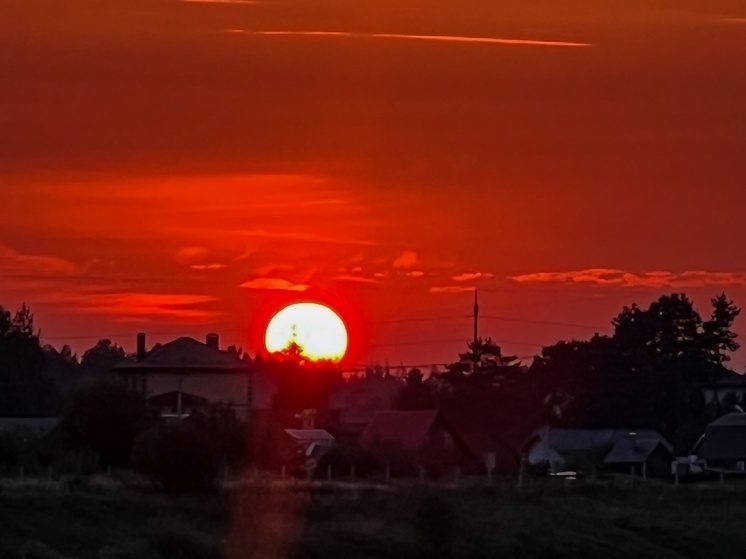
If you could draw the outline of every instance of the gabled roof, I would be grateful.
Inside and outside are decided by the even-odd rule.
[[[39,434],[46,434],[55,428],[60,423],[60,418],[53,417],[33,418],[12,418],[0,418],[0,432],[12,432],[16,431],[27,432],[33,432]]]
[[[613,447],[617,441],[630,437],[630,433],[635,433],[637,440],[656,440],[662,443],[667,450],[671,451],[671,446],[657,430],[648,429],[612,428],[608,429],[576,428],[557,428],[545,426],[535,431],[523,447],[526,451],[535,444],[540,441],[559,453],[581,451],[605,447]]]
[[[415,450],[428,440],[428,434],[438,418],[438,412],[434,410],[427,411],[385,411],[377,412],[363,434],[361,440],[363,446],[374,444],[378,441],[388,443],[395,443],[408,450]]]
[[[738,389],[746,389],[746,375],[733,372],[729,372],[729,373],[708,384],[703,386],[703,388],[712,388],[725,389],[729,388]]]
[[[178,370],[183,371],[218,372],[247,372],[254,369],[252,365],[241,360],[227,352],[212,348],[190,337],[181,337],[151,352],[143,359],[131,358],[112,368],[118,372],[127,372],[132,371],[153,372]]]
[[[284,431],[294,439],[304,442],[325,441],[333,442],[335,439],[330,433],[322,429],[287,429]]]
[[[617,464],[644,463],[653,453],[659,447],[663,448],[670,456],[673,461],[673,456],[660,439],[641,439],[634,437],[628,437],[626,438],[621,438],[616,442],[611,450],[604,460],[605,464]]]
[[[698,449],[698,456],[710,460],[746,460],[746,413],[732,413],[724,416],[709,425]]]
[[[746,427],[746,413],[738,412],[734,412],[725,415],[719,418],[709,425],[708,428],[711,427],[734,427],[732,426]]]

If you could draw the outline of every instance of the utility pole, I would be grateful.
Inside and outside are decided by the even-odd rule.
[[[478,320],[479,312],[478,295],[478,291],[475,287],[474,294],[473,321],[473,344],[472,351],[474,363],[473,373],[476,373],[478,365],[479,359],[479,354],[477,353],[478,335]]]
[[[475,288],[474,295],[473,320],[473,340],[476,342],[478,338],[478,319],[479,311],[478,296],[478,292]]]

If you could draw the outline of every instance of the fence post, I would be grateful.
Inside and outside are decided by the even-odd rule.
[[[285,464],[284,463],[281,467],[281,476],[282,480],[285,480],[287,477],[287,469]]]
[[[520,490],[523,486],[524,480],[524,468],[525,462],[522,458],[519,462],[518,481],[518,487]]]

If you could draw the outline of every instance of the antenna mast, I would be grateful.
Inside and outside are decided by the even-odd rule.
[[[479,311],[478,296],[478,292],[475,288],[474,295],[473,320],[473,340],[475,343],[478,339],[478,321]]]
[[[474,321],[473,328],[474,328],[473,337],[473,342],[472,351],[474,363],[473,364],[473,373],[476,373],[477,369],[478,369],[480,357],[478,351],[478,319],[479,311],[478,296],[478,292],[475,287],[474,294],[473,321]]]

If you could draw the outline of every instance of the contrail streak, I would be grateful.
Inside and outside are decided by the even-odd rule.
[[[551,41],[524,39],[512,39],[489,37],[479,37],[436,35],[399,34],[387,33],[358,33],[331,31],[256,31],[252,34],[267,36],[285,36],[334,37],[367,38],[393,39],[447,42],[489,44],[535,46],[558,47],[589,47],[594,45],[589,43],[560,41]]]

